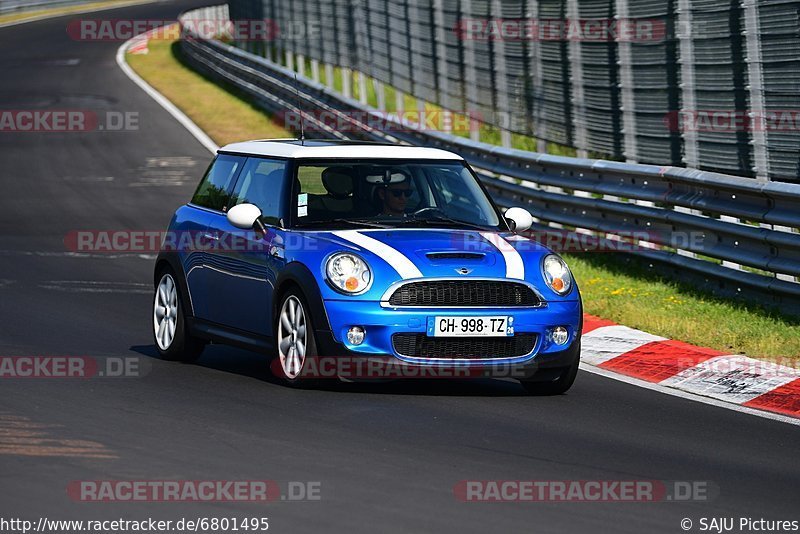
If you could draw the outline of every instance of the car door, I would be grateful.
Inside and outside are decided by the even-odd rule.
[[[246,162],[238,178],[227,208],[244,203],[255,204],[262,211],[261,222],[266,232],[240,230],[231,225],[224,213],[217,213],[210,218],[207,233],[213,237],[217,244],[207,255],[206,270],[208,274],[209,320],[222,325],[262,336],[272,336],[272,324],[271,315],[273,292],[278,274],[284,264],[283,254],[278,255],[274,244],[283,241],[284,191],[286,160],[251,157]]]
[[[176,244],[184,271],[194,316],[200,319],[207,319],[209,311],[208,271],[205,267],[207,260],[208,249],[214,245],[207,232],[207,228],[215,214],[223,213],[227,206],[237,177],[245,163],[246,157],[227,155],[219,155],[212,162],[200,183],[190,203],[176,212],[176,224],[172,225],[177,234],[171,237]]]

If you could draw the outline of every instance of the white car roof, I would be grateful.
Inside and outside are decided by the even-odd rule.
[[[448,151],[432,148],[348,141],[309,140],[301,141],[294,139],[274,139],[272,140],[261,140],[233,143],[220,148],[218,152],[234,153],[248,155],[270,156],[293,159],[298,158],[346,158],[351,159],[360,158],[423,159],[446,160],[464,160],[461,156]]]

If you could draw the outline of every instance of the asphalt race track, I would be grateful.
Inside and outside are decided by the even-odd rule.
[[[188,199],[211,156],[190,134],[122,73],[114,61],[119,42],[77,42],[64,31],[71,16],[0,29],[0,107],[8,109],[81,109],[138,113],[138,131],[65,133],[0,132],[2,207],[0,214],[0,356],[84,355],[100,358],[138,357],[147,374],[141,378],[45,379],[0,379],[0,517],[32,519],[170,519],[209,517],[269,517],[270,532],[681,532],[681,520],[717,517],[797,520],[800,482],[798,427],[658,393],[581,371],[570,393],[552,398],[528,398],[516,383],[503,381],[462,382],[421,380],[409,383],[339,385],[307,392],[279,386],[269,375],[266,356],[219,346],[210,347],[196,365],[157,360],[151,333],[152,255],[73,255],[65,248],[64,236],[75,230],[163,230],[175,208]],[[461,480],[625,480],[702,481],[719,490],[711,501],[638,503],[634,502],[490,503],[460,502],[452,490]],[[283,487],[292,481],[321,483],[319,500],[262,503],[78,502],[66,493],[71,480],[273,480]],[[124,8],[85,17],[168,19],[201,2],[179,1]]]

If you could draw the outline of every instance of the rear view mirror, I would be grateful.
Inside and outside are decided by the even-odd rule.
[[[231,225],[241,229],[253,229],[258,222],[262,214],[261,210],[257,206],[247,203],[234,206],[227,211],[227,218]]]
[[[504,214],[506,218],[511,222],[512,230],[516,233],[522,232],[529,229],[533,223],[533,217],[526,209],[519,207],[510,207]]]

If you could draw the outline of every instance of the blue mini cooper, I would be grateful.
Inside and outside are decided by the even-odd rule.
[[[559,394],[573,385],[579,365],[582,306],[579,291],[565,262],[542,245],[521,235],[534,222],[529,212],[517,206],[501,213],[464,159],[453,153],[431,148],[333,141],[266,140],[231,144],[219,150],[191,200],[174,213],[155,266],[153,324],[156,346],[164,359],[189,361],[197,358],[208,342],[228,343],[274,356],[272,370],[288,385],[306,385],[319,379],[318,361],[380,361],[408,371],[454,369],[454,376],[507,376],[518,379],[530,394]]]

